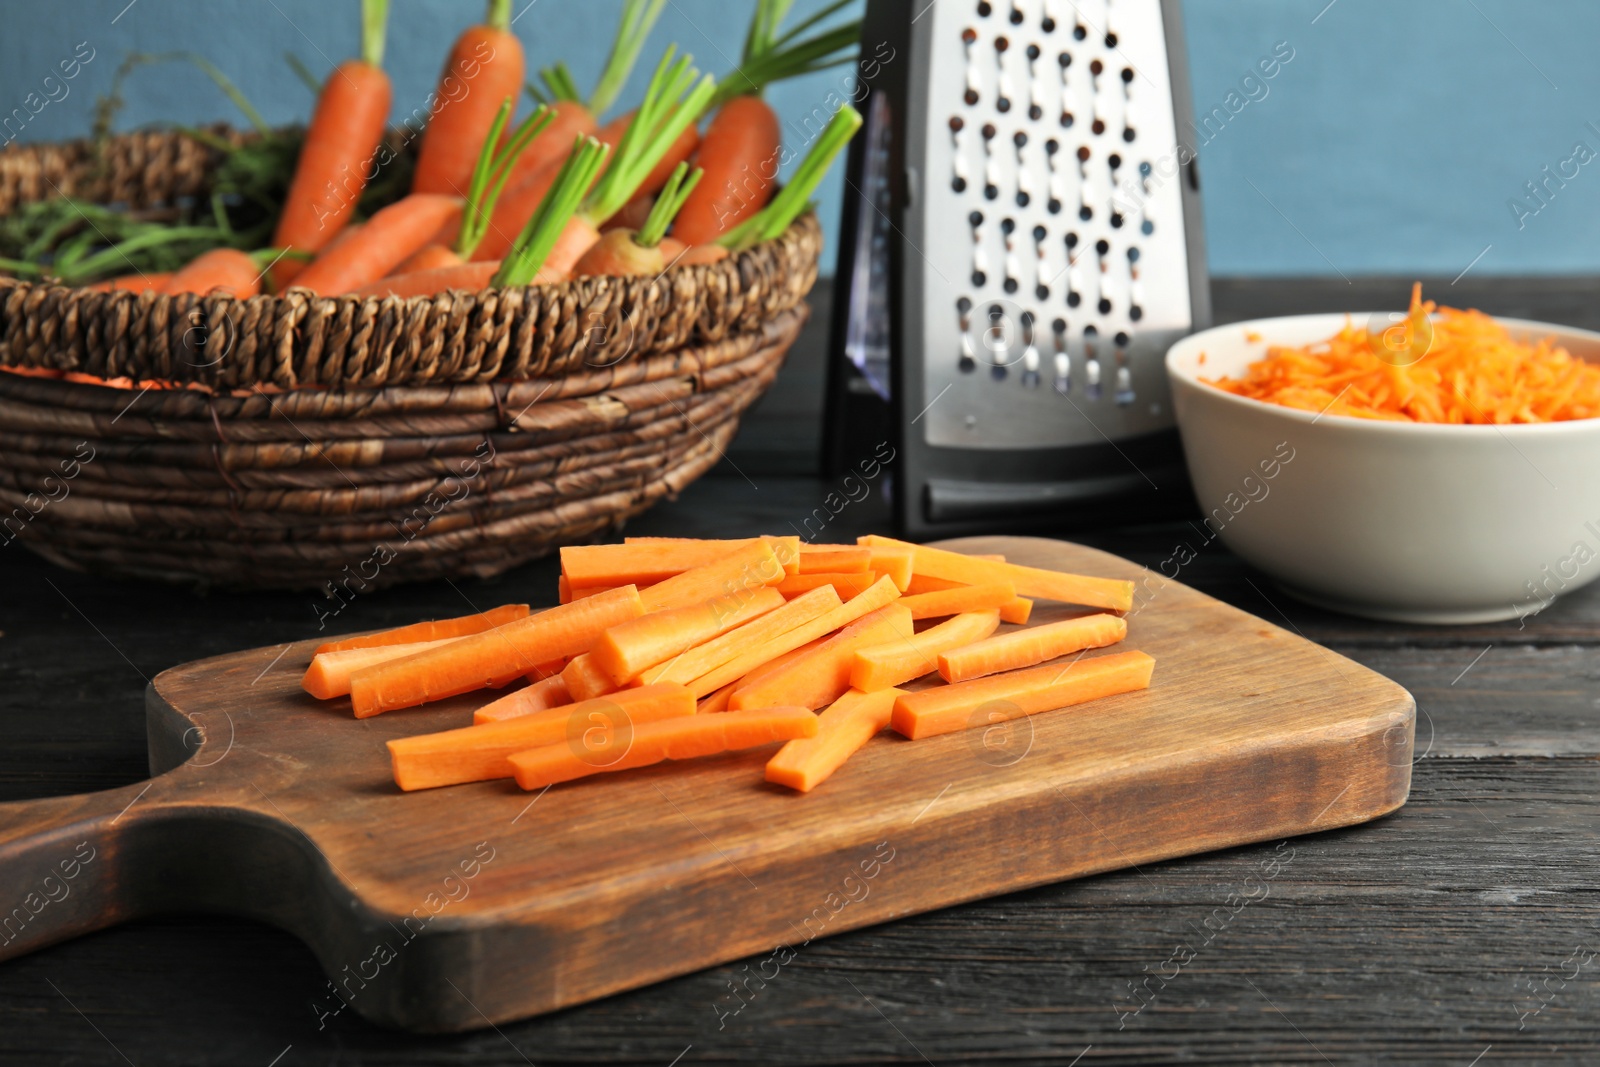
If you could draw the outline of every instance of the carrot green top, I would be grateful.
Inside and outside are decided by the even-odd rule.
[[[361,60],[372,67],[381,67],[385,49],[388,0],[362,0]]]
[[[516,160],[527,146],[554,118],[553,109],[542,105],[519,125],[504,146],[500,147],[501,136],[509,120],[514,101],[508,97],[503,103],[485,138],[483,147],[469,181],[468,191],[455,249],[463,259],[469,259],[487,232],[497,200],[511,173]]]
[[[860,20],[855,20],[805,36],[809,31],[855,1],[836,0],[784,32],[779,33],[779,26],[794,0],[758,0],[746,37],[739,68],[724,80],[712,102],[716,106],[735,96],[758,94],[770,83],[851,62],[854,58],[860,35]]]
[[[646,40],[664,8],[666,0],[624,0],[623,11],[608,59],[586,105],[593,115],[600,116],[612,106],[628,79]],[[529,85],[529,91],[542,102],[561,100],[582,102],[582,95],[564,62],[557,63],[540,71],[540,79],[544,84],[544,91]]]
[[[554,181],[491,281],[493,287],[525,286],[531,284],[608,155],[610,148],[591,137],[579,136]]]
[[[703,175],[703,171],[699,167],[689,174],[687,162],[680,162],[671,174],[660,191],[644,223],[633,239],[639,247],[650,248],[659,245],[667,229]]]
[[[811,195],[838,153],[848,142],[862,123],[862,118],[855,108],[847,104],[839,109],[818,137],[790,180],[764,208],[721,236],[716,242],[732,250],[739,250],[780,235],[806,207]]]

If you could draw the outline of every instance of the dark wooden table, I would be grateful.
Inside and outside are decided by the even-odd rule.
[[[528,1022],[442,1039],[383,1032],[344,1012],[319,1031],[314,1003],[325,981],[310,953],[282,931],[228,918],[182,915],[131,924],[0,965],[0,1062],[121,1064],[556,1063],[1324,1063],[1600,1063],[1600,726],[1600,588],[1577,593],[1527,622],[1460,628],[1410,627],[1349,619],[1296,604],[1215,544],[1184,572],[1184,581],[1389,674],[1418,698],[1417,760],[1409,804],[1376,824],[1064,883],[814,942],[736,1016],[718,1017],[739,962]],[[148,677],[183,660],[313,636],[315,594],[231,595],[100,580],[60,571],[13,545],[0,551],[0,800],[97,790],[145,776],[142,695]],[[814,328],[720,469],[634,525],[634,532],[710,535],[778,530],[819,504],[830,486],[815,475],[821,336]],[[462,611],[473,601],[548,600],[555,569],[547,560],[486,583],[409,587],[360,597],[339,620],[353,630]],[[1402,305],[1408,280],[1217,282],[1217,318]],[[1427,286],[1450,303],[1600,329],[1597,281],[1468,279]],[[1155,567],[1189,531],[1185,524],[1076,533],[1075,538]],[[839,539],[883,527],[883,511],[863,502],[840,515]],[[1251,877],[1268,892],[1236,913],[1222,906]],[[1193,955],[1180,970],[1170,962],[1178,945]],[[1293,855],[1263,884],[1264,864]]]

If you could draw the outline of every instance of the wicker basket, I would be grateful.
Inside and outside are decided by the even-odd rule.
[[[564,544],[614,528],[710,469],[732,438],[740,415],[769,387],[808,313],[803,301],[815,280],[821,237],[809,214],[778,238],[714,265],[675,268],[654,279],[581,278],[562,285],[402,299],[319,298],[302,291],[247,299],[92,292],[0,278],[0,364],[133,379],[131,390],[0,371],[0,544],[15,538],[56,563],[99,572],[228,586],[359,590],[422,578],[492,575]],[[82,145],[14,147],[0,153],[0,211],[56,190],[144,207],[204,193],[214,154],[179,134],[146,132],[116,139],[101,156]],[[183,385],[141,389],[147,379]]]

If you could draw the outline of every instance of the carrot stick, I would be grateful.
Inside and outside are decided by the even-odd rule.
[[[89,291],[100,292],[125,291],[137,293],[142,292],[160,292],[174,272],[151,272],[124,275],[101,281],[84,287]]]
[[[786,573],[769,542],[755,541],[726,555],[722,560],[686,571],[652,585],[640,594],[647,612],[692,605],[717,596],[749,596],[758,589],[782,580]]]
[[[827,614],[840,605],[840,599],[831,586],[825,586],[795,599],[745,624],[690,649],[641,673],[638,679],[644,683],[671,682],[686,684],[734,659],[742,653]]]
[[[505,604],[482,613],[446,619],[421,622],[362,636],[346,638],[324,643],[316,648],[316,653],[436,640],[480,633],[505,623],[528,617],[530,610],[528,604]]]
[[[695,160],[706,176],[680,212],[673,236],[691,245],[709,244],[765,206],[776,182],[781,144],[781,125],[773,109],[758,96],[739,96],[725,103],[712,119],[700,143]]]
[[[541,681],[555,675],[559,675],[565,668],[568,662],[568,657],[558,657],[549,661],[534,665],[532,669],[526,672],[526,677],[531,681]]]
[[[1015,597],[999,608],[1000,617],[1003,622],[1017,624],[1026,624],[1031,616],[1033,601],[1027,598]]]
[[[905,596],[901,602],[912,612],[913,619],[925,619],[993,609],[997,610],[1016,599],[1013,585],[1009,582],[996,582],[979,585],[955,586],[948,589]]]
[[[853,657],[849,677],[850,687],[866,692],[902,685],[932,672],[940,666],[940,654],[981,640],[994,633],[999,624],[998,612],[992,609],[957,615],[906,640],[887,642],[880,646],[859,649]]]
[[[465,196],[474,161],[480,154],[502,101],[521,95],[524,78],[524,55],[521,43],[510,30],[512,0],[490,0],[485,24],[472,26],[461,33],[450,52],[438,84],[437,107],[423,133],[412,184],[412,193]]]
[[[853,545],[821,545],[805,544],[800,547],[800,574],[852,572],[865,572],[870,570],[873,553],[869,547]]]
[[[731,552],[745,549],[759,539],[718,542],[671,541],[667,542],[565,546],[560,549],[561,570],[572,589],[593,586],[633,584],[643,588],[687,571],[726,559]]]
[[[1155,660],[1143,652],[1129,651],[1100,657],[1079,659],[1065,666],[1051,664],[908,693],[896,700],[891,725],[898,732],[913,740],[974,727],[982,727],[1026,715],[1057,709],[1106,696],[1148,688]]]
[[[352,678],[352,702],[358,719],[472,691],[514,672],[521,675],[537,664],[562,656],[576,655],[587,650],[606,628],[643,613],[637,592],[632,586],[566,605],[562,605],[413,656],[357,671]]]
[[[632,769],[668,760],[681,760],[816,735],[818,718],[808,709],[788,707],[666,719],[636,725],[630,730],[612,730],[606,735],[614,740],[580,752],[568,744],[549,744],[511,755],[508,760],[520,788],[531,790],[599,773]],[[619,756],[611,750],[622,747],[625,736],[626,746]]]
[[[474,711],[474,724],[500,721],[571,704],[573,700],[561,675],[557,673],[508,694]]]
[[[736,655],[734,659],[691,681],[688,687],[699,696],[706,695],[730,681],[750,673],[771,660],[806,643],[847,625],[886,605],[899,595],[890,579],[881,579],[873,587],[849,601],[758,646]],[[784,609],[824,591],[819,589],[793,601]],[[832,593],[832,587],[822,587]],[[776,610],[768,618],[777,615]]]
[[[619,686],[595,662],[590,653],[586,652],[573,657],[563,670],[561,676],[574,700],[583,701],[596,698],[616,690]]]
[[[204,295],[217,291],[239,298],[246,298],[257,295],[260,291],[262,272],[250,254],[232,248],[215,248],[203,253],[171,275],[161,291],[168,294],[189,293]]]
[[[869,570],[890,576],[902,593],[910,592],[909,586],[913,578],[913,553],[908,549],[903,549],[890,546],[870,545]]]
[[[784,669],[795,660],[808,654],[828,640],[828,635],[816,639],[766,662],[726,687],[731,690],[756,683],[770,674]]]
[[[345,61],[324,80],[271,241],[275,247],[315,253],[326,248],[352,218],[385,135],[392,99],[391,83],[381,67],[387,0],[363,0],[362,59]],[[271,269],[274,287],[280,290],[292,283],[305,265],[286,256]]]
[[[964,584],[981,584],[1000,581],[1011,581],[1020,595],[1127,612],[1132,606],[1133,583],[1129,581],[1089,577],[1008,563],[986,561],[941,549],[907,543],[875,535],[867,535],[857,540],[863,544],[910,548],[914,554],[913,572]]]
[[[570,753],[584,750],[592,733],[619,729],[623,735],[636,734],[648,723],[695,715],[695,702],[681,686],[656,686],[634,689],[600,698],[441,732],[394,739],[388,742],[395,783],[405,791],[511,776],[512,769],[505,759],[514,752],[546,745]]]
[[[938,658],[939,674],[948,682],[955,683],[1005,671],[1031,666],[1071,653],[1116,643],[1126,637],[1127,623],[1122,617],[1106,614],[1097,614],[1047,624],[996,636],[941,653]]]
[[[788,741],[767,764],[765,770],[765,780],[807,793],[830,776],[873,737],[889,725],[894,702],[904,693],[900,689],[888,688],[869,693],[849,689],[818,715],[817,736]]]
[[[615,684],[624,684],[647,669],[669,660],[687,650],[782,606],[785,599],[773,588],[763,587],[746,596],[720,596],[686,607],[650,613],[609,628],[589,653],[594,663]]]
[[[458,266],[462,264],[462,257],[444,244],[430,243],[410,256],[395,268],[394,275],[403,275],[418,272]]]
[[[728,701],[731,710],[780,705],[799,705],[815,709],[829,705],[850,688],[852,670],[856,654],[859,650],[911,639],[914,627],[908,611],[897,604],[891,603],[862,617],[821,644],[809,654],[795,659],[779,670],[764,672],[760,678],[735,690]]]
[[[407,656],[448,643],[455,637],[438,640],[355,648],[315,654],[301,684],[306,692],[319,699],[332,699],[350,694],[350,679],[354,671],[376,664]]]
[[[801,574],[783,579],[775,588],[786,597],[793,597],[823,585],[832,585],[842,600],[848,600],[869,588],[879,578],[872,571],[856,573],[825,573]]]
[[[324,295],[340,294],[384,277],[409,256],[429,242],[436,231],[450,219],[459,215],[462,203],[458,198],[431,194],[412,194],[376,212],[364,225],[360,233],[326,252],[296,277],[294,285]]]
[[[624,545],[671,544],[697,546],[704,556],[700,563],[711,562],[721,558],[729,551],[747,544],[752,540],[763,540],[770,544],[784,566],[787,574],[791,576],[798,573],[798,556],[801,542],[797,535],[765,535],[758,538],[726,540],[653,537],[624,537]]]

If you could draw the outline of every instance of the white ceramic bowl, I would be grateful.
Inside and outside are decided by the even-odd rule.
[[[1299,599],[1346,612],[1386,620],[1426,623],[1473,623],[1532,616],[1556,598],[1600,576],[1600,419],[1508,426],[1409,424],[1304,412],[1233,395],[1201,383],[1199,378],[1238,377],[1272,345],[1304,345],[1330,338],[1348,321],[1369,322],[1365,312],[1264,319],[1218,327],[1191,336],[1172,346],[1165,360],[1190,474],[1206,520],[1202,540],[1216,537]],[[1513,335],[1527,340],[1552,336],[1578,358],[1600,363],[1600,334],[1534,322],[1501,318]]]

